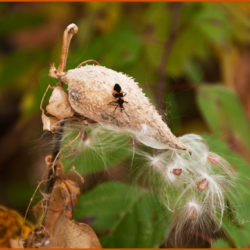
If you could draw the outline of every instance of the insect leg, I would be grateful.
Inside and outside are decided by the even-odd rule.
[[[120,106],[118,105],[117,105],[114,110],[113,113],[115,113],[116,109]]]
[[[129,116],[125,110],[124,108],[124,112],[127,116],[129,119]]]
[[[117,105],[117,102],[115,101],[111,101],[113,102],[108,103],[108,105],[112,105],[113,106]]]

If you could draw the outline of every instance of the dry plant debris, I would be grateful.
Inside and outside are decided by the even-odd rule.
[[[25,247],[49,247],[53,248],[57,247],[66,248],[100,248],[101,246],[97,236],[91,227],[84,223],[79,223],[72,220],[74,208],[80,193],[81,186],[83,181],[74,170],[65,175],[62,165],[60,165],[51,194],[44,196],[44,200],[40,201],[35,207],[34,210],[38,220],[45,215],[43,226],[33,231],[25,241]]]
[[[30,234],[29,233],[33,231],[34,227],[30,222],[24,220],[22,216],[18,213],[15,211],[2,206],[0,206],[0,247],[18,246],[19,247],[22,245],[18,244],[19,239],[21,239],[26,237]]]

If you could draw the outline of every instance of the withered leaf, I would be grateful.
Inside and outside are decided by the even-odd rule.
[[[8,209],[2,206],[0,206],[0,245],[5,244],[3,243],[9,242],[10,239],[20,239],[28,236],[28,234],[32,231],[34,227],[33,226],[30,222],[24,220],[24,218],[17,212],[13,210]]]
[[[50,240],[50,244],[46,247],[67,248],[101,248],[101,246],[99,240],[94,231],[90,226],[84,223],[81,223],[75,222],[63,215],[61,215],[57,221],[55,227],[54,233],[52,238]]]
[[[60,120],[63,119],[71,117],[74,115],[74,112],[71,107],[68,100],[68,96],[62,86],[57,86],[55,87],[54,87],[53,91],[49,100],[49,104],[47,105],[46,110],[47,112]]]
[[[43,110],[42,113],[42,115],[41,115],[43,126],[43,130],[51,131],[52,132],[57,129],[60,125],[59,121],[55,118],[54,117],[50,117],[44,114]]]

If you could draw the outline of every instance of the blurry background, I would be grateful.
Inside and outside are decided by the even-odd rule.
[[[38,180],[45,168],[44,156],[50,152],[49,143],[49,136],[43,134],[39,107],[41,98],[48,84],[52,84],[56,81],[48,77],[49,64],[54,62],[58,65],[63,31],[68,24],[74,22],[79,26],[79,33],[72,39],[67,68],[73,68],[86,59],[95,59],[103,65],[133,76],[156,106],[172,130],[177,136],[187,133],[196,133],[204,135],[211,148],[223,156],[247,175],[249,171],[250,153],[250,133],[249,129],[250,109],[250,3],[122,3],[89,2],[85,3],[0,3],[0,10],[0,203],[24,213],[26,207]],[[115,166],[111,166],[116,179],[123,180],[126,174],[122,171],[115,172]],[[109,178],[100,172],[101,178]]]

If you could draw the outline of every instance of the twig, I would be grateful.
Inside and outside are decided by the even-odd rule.
[[[52,187],[48,187],[51,189],[47,190],[47,193],[50,193],[52,191],[53,185],[55,181],[56,172],[57,166],[57,161],[59,157],[64,149],[71,146],[80,136],[82,132],[80,131],[74,139],[69,142],[69,143],[65,145],[60,149],[61,143],[61,139],[63,138],[58,138],[58,142],[57,140],[58,145],[55,145],[55,149],[52,156],[52,160],[51,161],[49,174],[48,179],[50,180]],[[63,131],[63,128],[62,129]]]
[[[66,63],[68,55],[68,52],[71,40],[74,34],[75,34],[78,32],[78,28],[75,24],[71,24],[69,25],[68,25],[64,32],[63,36],[63,40],[61,53],[60,62],[57,71],[58,75],[59,74],[63,73],[65,71]]]
[[[53,187],[56,178],[52,178],[51,179],[52,175],[55,177],[56,173],[57,165],[56,163],[58,155],[60,151],[61,143],[65,121],[64,120],[60,122],[60,126],[58,130],[54,135],[55,139],[55,144],[54,149],[52,153],[52,163],[49,170],[48,177],[49,181],[46,190],[47,193],[50,193]],[[64,32],[63,37],[62,47],[60,61],[57,71],[58,75],[64,72],[65,70],[68,54],[70,43],[73,36],[75,34],[78,32],[78,28],[75,24],[72,24],[68,25]]]
[[[93,62],[100,66],[100,63],[97,61],[93,59],[89,59],[87,60],[86,60],[80,63],[77,67],[78,68],[79,68],[84,64],[91,62]]]
[[[24,220],[24,224],[25,224],[28,214],[28,213],[30,209],[30,207],[32,203],[37,192],[42,184],[47,182],[49,180],[44,180],[40,181],[35,190],[33,193],[32,197],[31,197],[28,205],[25,211]],[[23,235],[23,226],[21,230],[21,235]]]
[[[57,168],[57,164],[56,162],[58,157],[59,151],[60,153],[61,141],[62,139],[65,122],[66,121],[61,121],[60,124],[58,131],[54,134],[55,140],[54,150],[53,148],[51,163],[49,167],[48,180],[49,180],[47,185],[46,192],[46,193],[50,193],[53,187],[55,180],[54,176],[55,178]]]

